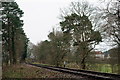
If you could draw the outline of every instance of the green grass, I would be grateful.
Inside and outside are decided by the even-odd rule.
[[[86,63],[86,70],[96,71],[100,72],[111,73],[118,73],[118,65],[117,64],[111,65],[113,64],[106,64],[102,63],[104,64],[92,63]],[[78,65],[75,63],[70,63],[66,64],[66,67],[71,68],[80,69],[79,65]],[[112,69],[112,67],[113,67],[113,68]]]
[[[87,63],[88,67],[88,70],[96,71],[100,72],[111,73],[118,73],[118,67],[115,63],[115,65],[107,64],[100,64],[94,63],[96,64],[91,63],[93,64]],[[113,67],[113,68],[112,69],[112,67]]]

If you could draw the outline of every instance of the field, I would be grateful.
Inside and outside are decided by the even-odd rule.
[[[118,71],[118,65],[117,64],[111,65],[112,64],[107,64],[101,63],[103,64],[95,63],[87,63],[86,66],[86,70],[90,70],[95,71],[109,73],[116,73],[117,75]],[[71,68],[73,68],[80,69],[79,65],[78,65],[75,63],[70,63],[66,65],[66,67]]]

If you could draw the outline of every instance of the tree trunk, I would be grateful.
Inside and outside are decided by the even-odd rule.
[[[16,62],[16,55],[15,48],[15,44],[14,35],[15,37],[14,27],[12,25],[12,36],[11,34],[12,38],[12,50],[13,54],[12,52],[13,60],[13,64],[16,64],[17,60]]]
[[[113,65],[115,64],[111,64],[112,73],[114,73],[114,66]]]
[[[120,44],[118,47],[118,74],[120,74]]]
[[[87,57],[89,52],[85,52],[85,54],[82,59],[81,63],[81,67],[82,69],[86,69],[86,65],[85,62],[86,64],[85,60]]]
[[[11,44],[11,34],[10,36],[11,27],[9,17],[8,20],[8,48],[9,60],[8,61],[10,66],[13,61],[12,62],[12,57]]]
[[[81,62],[81,69],[86,69],[85,60],[85,58],[83,58]]]

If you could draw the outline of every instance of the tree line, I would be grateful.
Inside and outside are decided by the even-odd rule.
[[[70,6],[68,8],[64,9],[61,10],[61,14],[60,17],[61,21],[59,23],[61,30],[57,30],[53,29],[53,31],[49,33],[48,38],[50,39],[48,40],[42,41],[39,43],[34,47],[34,51],[35,59],[39,62],[43,63],[48,64],[59,66],[63,65],[63,61],[73,61],[80,66],[81,69],[85,69],[86,67],[86,61],[89,55],[95,50],[95,46],[101,42],[105,39],[112,39],[112,41],[116,43],[117,48],[120,48],[120,7],[119,3],[120,4],[119,0],[110,0],[105,7],[94,7],[87,2],[71,2]],[[118,56],[118,60],[120,61],[120,56]],[[105,5],[105,2],[103,2],[101,3]],[[119,54],[119,51],[120,49],[117,49]]]
[[[27,48],[29,39],[27,37],[23,29],[23,24],[24,26],[23,20],[20,18],[22,17],[24,13],[19,7],[17,3],[13,1],[14,2],[1,2],[2,6],[0,9],[2,12],[1,16],[2,26],[2,52],[3,64],[5,63],[6,65],[11,64],[9,65],[19,63],[21,62],[24,62],[27,55]]]

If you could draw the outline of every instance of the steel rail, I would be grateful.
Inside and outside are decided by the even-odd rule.
[[[54,71],[58,71],[71,74],[82,76],[92,79],[93,79],[97,80],[95,79],[100,80],[120,80],[120,75],[116,74],[106,73],[104,73],[92,71],[83,70],[73,69],[61,67],[49,66],[38,64],[34,64],[28,63],[31,65],[44,68],[54,70]]]

